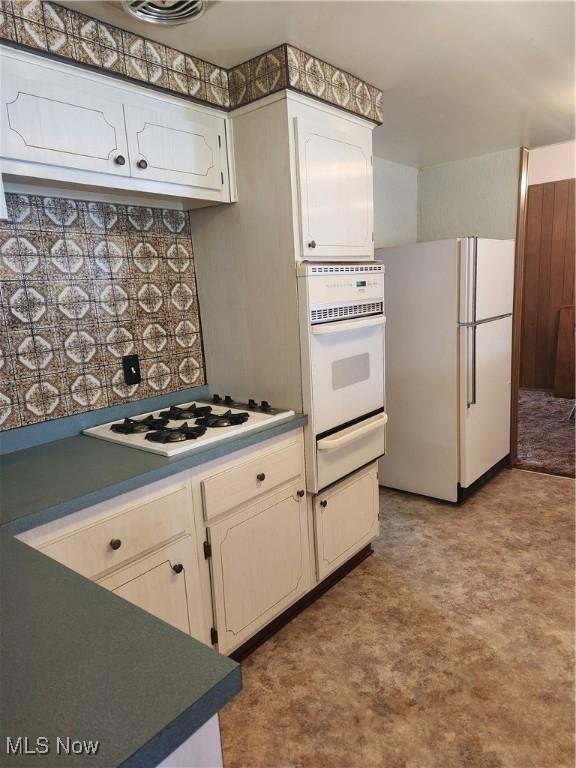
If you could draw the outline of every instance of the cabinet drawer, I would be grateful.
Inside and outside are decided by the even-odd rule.
[[[202,480],[205,519],[210,519],[252,500],[289,482],[295,481],[302,473],[302,459],[300,443],[295,442],[281,449],[265,453],[241,465]]]
[[[129,509],[103,521],[77,531],[40,547],[41,551],[75,571],[87,577],[94,577],[154,548],[184,532],[189,528],[192,517],[192,507],[188,488],[184,486],[171,492]],[[118,548],[113,548],[112,543],[121,542]]]

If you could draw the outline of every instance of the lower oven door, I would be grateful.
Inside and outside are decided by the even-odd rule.
[[[310,353],[312,418],[314,433],[318,435],[383,408],[384,398],[384,316],[378,315],[310,326]]]
[[[316,441],[317,487],[313,490],[318,491],[383,455],[385,451],[385,427],[387,420],[387,415],[382,412],[333,433]]]

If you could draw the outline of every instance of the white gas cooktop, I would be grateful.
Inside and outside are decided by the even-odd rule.
[[[294,411],[284,411],[271,408],[264,400],[261,404],[251,400],[249,404],[235,402],[231,398],[221,399],[216,395],[212,400],[181,403],[168,408],[142,414],[123,420],[118,420],[83,430],[85,435],[170,457],[187,453],[255,430],[265,425],[285,420],[294,415]]]

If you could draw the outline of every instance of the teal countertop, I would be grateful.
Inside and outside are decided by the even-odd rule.
[[[16,534],[171,475],[194,467],[302,426],[308,421],[305,415],[296,415],[286,420],[193,452],[170,458],[82,435],[68,438],[3,455],[0,459],[0,529]]]
[[[0,459],[0,709],[2,732],[0,763],[5,768],[87,766],[142,768],[157,765],[223,707],[241,688],[240,666],[194,639],[13,538],[15,534],[141,486],[223,456],[304,425],[307,417],[298,415],[286,421],[188,455],[172,459],[80,435],[7,454]],[[48,737],[51,748],[49,755],[6,755],[6,737],[28,736],[31,749],[37,736]],[[99,741],[98,751],[92,755],[55,755],[56,737]]]
[[[0,719],[2,726],[0,764],[6,768],[88,766],[110,768],[114,766],[147,767],[158,764],[226,704],[241,688],[240,666],[201,643],[11,537],[0,534],[0,692]],[[31,750],[37,737],[48,737],[52,749],[48,755],[7,755],[6,736],[14,742],[20,736],[28,736]],[[56,737],[99,741],[96,755],[56,755]]]

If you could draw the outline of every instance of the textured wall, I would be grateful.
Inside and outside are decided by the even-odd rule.
[[[530,149],[528,167],[528,184],[533,185],[569,179],[576,177],[576,141],[571,141],[559,143]]]
[[[374,235],[376,248],[415,242],[417,238],[417,199],[418,169],[408,166],[388,161],[378,157],[374,157]]]
[[[191,234],[187,212],[56,198],[8,194],[9,221],[0,221],[0,426],[3,430],[165,393],[205,383]],[[143,383],[127,387],[122,375],[122,355],[140,354]]]
[[[519,149],[512,149],[501,152],[423,168],[419,171],[418,186],[418,240],[423,241],[470,235],[499,238],[515,238],[517,203],[519,160]]]

